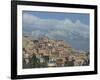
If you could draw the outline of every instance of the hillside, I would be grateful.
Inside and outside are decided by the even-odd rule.
[[[46,36],[39,37],[37,40],[34,40],[28,36],[23,36],[23,41],[22,39],[23,47],[23,66],[24,64],[23,68],[33,68],[33,66],[35,67],[50,67],[54,66],[57,67],[72,66],[78,66],[89,65],[89,55],[87,56],[86,54],[87,52],[79,50],[77,50],[73,48],[67,43],[62,40],[56,40],[50,39]],[[24,67],[28,65],[31,65],[27,67]],[[37,65],[38,63],[38,66]]]

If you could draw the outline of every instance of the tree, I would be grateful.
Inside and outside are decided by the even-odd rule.
[[[32,67],[35,67],[33,68],[38,67],[39,67],[39,59],[35,57],[37,56],[34,54],[33,55],[31,59]]]

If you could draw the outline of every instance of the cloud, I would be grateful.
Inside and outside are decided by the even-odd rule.
[[[63,20],[51,19],[42,19],[38,17],[31,14],[25,13],[23,15],[23,29],[31,29],[30,32],[31,30],[34,34],[35,31],[35,35],[47,34],[49,36],[63,36],[63,37],[68,35],[66,34],[72,34],[73,32],[73,35],[76,31],[80,36],[86,37],[89,37],[89,25],[84,24],[79,20],[75,20],[77,21],[73,22],[69,19],[67,19],[67,18]]]

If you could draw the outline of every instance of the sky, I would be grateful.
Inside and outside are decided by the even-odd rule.
[[[23,11],[23,12],[22,18],[23,32],[28,33],[30,33],[33,37],[34,39],[38,39],[36,38],[43,36],[41,35],[45,35],[52,39],[62,39],[67,42],[71,44],[74,47],[78,49],[87,50],[89,50],[89,25],[90,19],[89,21],[90,17],[89,14],[75,13],[69,13],[53,12],[43,12],[37,11],[39,12],[35,11]]]
[[[89,25],[89,14],[86,14],[82,13],[84,14],[80,13],[66,13],[58,12],[60,13],[56,12],[47,12],[33,11],[23,11],[23,14],[26,13],[30,14],[34,16],[36,16],[40,18],[47,19],[55,19],[62,20],[66,18],[66,17],[74,22],[77,20],[79,20],[85,24]]]

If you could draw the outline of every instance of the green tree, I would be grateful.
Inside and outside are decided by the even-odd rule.
[[[39,59],[35,57],[37,56],[34,54],[33,55],[31,61],[32,61],[31,64],[32,62],[32,67],[34,67],[34,68],[39,66]]]

